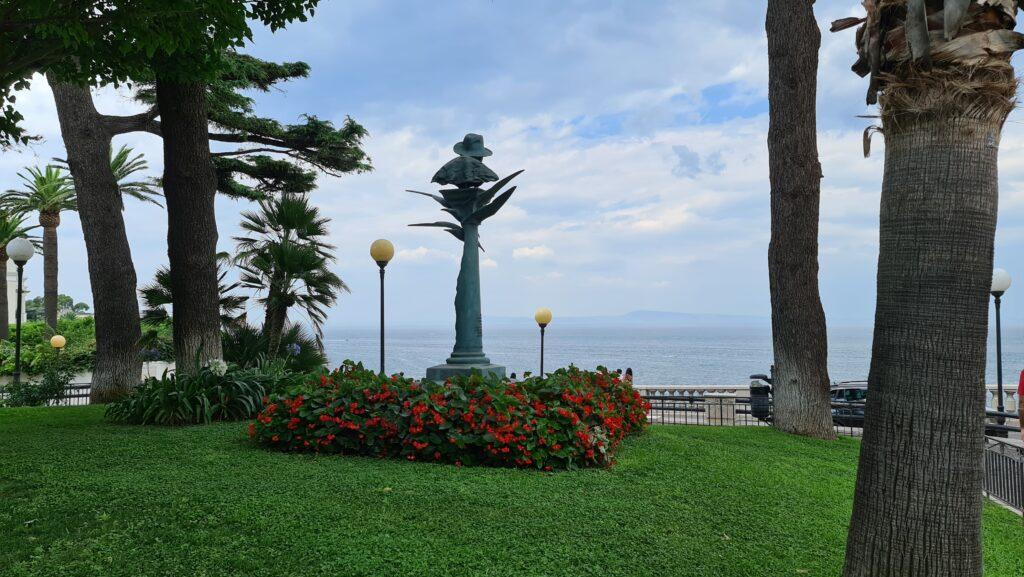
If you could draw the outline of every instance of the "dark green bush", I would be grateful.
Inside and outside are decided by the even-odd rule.
[[[251,418],[261,410],[266,396],[276,390],[282,390],[294,385],[299,377],[286,370],[280,362],[243,369],[232,367],[223,372],[207,366],[193,374],[180,376],[166,372],[159,378],[148,378],[128,397],[107,406],[106,418],[114,422],[137,425],[171,425],[208,424],[215,421],[227,421]]]
[[[10,382],[0,388],[0,405],[11,407],[28,406],[44,406],[63,399],[75,373],[70,367],[58,362],[48,362],[40,380],[32,381]]]
[[[260,329],[247,324],[238,323],[222,332],[222,347],[224,359],[241,367],[257,366],[266,359],[268,341]],[[279,360],[283,361],[287,369],[294,372],[313,372],[321,370],[328,361],[314,338],[296,324],[286,328],[282,336],[279,352]]]

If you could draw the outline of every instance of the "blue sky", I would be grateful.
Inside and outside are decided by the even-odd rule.
[[[443,3],[351,0],[323,3],[314,18],[275,34],[259,30],[249,52],[266,59],[307,61],[312,75],[257,99],[260,113],[288,122],[307,112],[338,121],[350,114],[370,130],[365,147],[374,160],[375,172],[338,178],[323,177],[313,199],[333,219],[332,240],[339,248],[336,270],[352,288],[328,317],[330,331],[375,322],[377,272],[366,251],[372,239],[387,236],[399,250],[388,270],[390,319],[396,324],[450,323],[459,244],[443,231],[405,226],[443,216],[432,201],[403,192],[406,188],[429,189],[432,173],[452,156],[451,146],[467,132],[482,133],[494,154],[487,162],[499,175],[526,168],[512,201],[482,227],[484,315],[529,317],[538,306],[549,306],[557,316],[610,315],[641,309],[769,316],[766,255],[769,235],[767,150],[767,67],[762,2],[585,1],[455,0]],[[862,11],[856,2],[817,5],[823,36],[819,77],[819,148],[824,171],[821,228],[821,287],[828,320],[835,325],[870,325],[874,307],[878,204],[884,144],[876,135],[870,160],[861,156],[865,81],[848,70],[853,60],[853,33],[828,34],[830,20]],[[1001,153],[1001,206],[996,262],[1018,277],[1024,298],[1024,203],[1023,118],[1015,111],[1006,126]],[[31,127],[47,141],[0,157],[0,187],[10,188],[20,167],[63,155],[50,92],[41,81],[19,99]],[[161,210],[129,201],[126,213],[137,273],[143,283],[166,258],[166,218]],[[61,291],[91,301],[80,226],[75,215],[66,215],[61,230]],[[221,249],[230,250],[243,203],[222,199],[218,204]],[[161,165],[160,142],[146,135],[126,135],[116,140],[144,150],[156,174]],[[136,107],[121,93],[110,89],[97,91],[98,106],[107,113],[129,113]],[[1003,306],[1008,324],[1024,324],[1024,306],[1015,307],[1012,288]],[[30,290],[41,293],[41,263],[31,263]]]

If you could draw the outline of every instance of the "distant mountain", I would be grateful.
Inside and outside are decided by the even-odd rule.
[[[599,316],[580,316],[556,317],[552,322],[567,326],[636,327],[766,327],[770,325],[770,318],[757,316],[690,313],[660,311],[638,310],[621,315]],[[532,324],[532,317],[489,316],[484,319],[487,326],[519,326]]]

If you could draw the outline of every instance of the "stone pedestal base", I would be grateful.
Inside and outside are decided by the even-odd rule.
[[[731,393],[706,393],[704,396],[704,405],[709,425],[731,426],[736,424],[736,407],[735,403],[736,395]]]
[[[426,372],[426,379],[438,382],[443,382],[451,377],[459,375],[471,375],[474,370],[485,376],[489,374],[493,374],[503,379],[506,375],[506,367],[493,364],[443,364],[428,368]]]

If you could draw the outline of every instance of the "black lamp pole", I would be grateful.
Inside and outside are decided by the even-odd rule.
[[[16,312],[16,331],[15,364],[12,376],[15,383],[20,382],[21,370],[21,336],[22,318],[23,296],[23,268],[26,261],[15,261],[17,271]],[[5,318],[2,322],[6,322]]]
[[[539,374],[542,378],[544,375],[544,342],[546,323],[539,324],[540,328],[540,372]]]
[[[379,267],[380,281],[380,374],[385,374],[385,294],[384,290],[385,268],[388,261],[376,261]]]
[[[1002,414],[1005,408],[1004,405],[1002,363],[1001,352],[1001,320],[1000,316],[1001,298],[1005,291],[992,291],[994,297],[996,318],[996,342],[997,364],[997,411]],[[997,419],[998,424],[1005,424],[1005,418],[1001,414]]]

